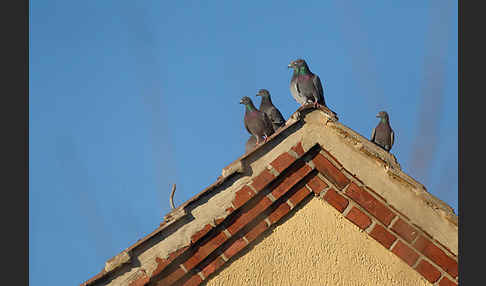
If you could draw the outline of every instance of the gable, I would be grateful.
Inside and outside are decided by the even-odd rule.
[[[340,215],[358,226],[385,251],[394,255],[407,267],[431,282],[457,281],[457,218],[451,208],[427,192],[423,186],[402,172],[394,156],[377,147],[366,139],[319,110],[298,110],[289,120],[286,126],[270,137],[269,141],[224,168],[221,176],[216,182],[170,213],[159,228],[109,261],[102,272],[82,285],[197,285],[232,264],[232,257],[239,255],[267,233],[287,215],[303,211],[299,206],[317,196],[337,209]],[[313,226],[319,229],[318,224],[312,222]]]

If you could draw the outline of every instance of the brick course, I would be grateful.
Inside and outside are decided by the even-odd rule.
[[[369,212],[371,214],[376,217],[379,221],[388,226],[396,215],[388,208],[384,204],[380,202],[370,194],[357,185],[352,181],[348,188],[346,189],[345,194],[347,195]]]

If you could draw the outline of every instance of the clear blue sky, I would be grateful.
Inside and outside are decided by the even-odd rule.
[[[29,265],[30,285],[76,285],[99,273],[106,261],[156,228],[169,209],[170,183],[177,182],[176,204],[180,204],[215,181],[223,168],[242,154],[249,135],[243,125],[243,106],[238,103],[242,96],[254,98],[258,89],[265,88],[270,91],[274,102],[286,118],[299,107],[288,91],[291,72],[287,67],[290,61],[300,57],[306,59],[312,71],[321,77],[328,106],[337,113],[342,123],[368,138],[377,123],[376,113],[381,110],[387,110],[396,136],[392,153],[396,156],[404,171],[425,185],[430,192],[457,210],[458,181],[457,170],[458,62],[457,1],[238,1],[60,1],[30,1],[30,50],[29,185]]]

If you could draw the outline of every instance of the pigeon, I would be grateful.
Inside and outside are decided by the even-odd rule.
[[[319,76],[316,75],[311,72],[305,60],[301,59],[296,60],[291,62],[288,66],[289,68],[293,68],[294,72],[290,82],[290,90],[292,95],[299,104],[304,105],[308,103],[314,103],[314,106],[317,108],[321,106],[326,106],[323,94],[323,90]]]
[[[247,141],[245,147],[245,153],[247,153],[254,149],[256,146],[256,142],[257,140],[255,136],[253,134]]]
[[[274,132],[271,121],[265,113],[258,110],[254,105],[252,101],[249,97],[245,96],[241,99],[240,104],[245,104],[245,110],[244,123],[245,127],[250,134],[255,136],[257,140],[256,145],[260,144],[262,140],[262,136],[264,139],[266,143],[267,137],[271,136]]]
[[[256,95],[261,97],[262,98],[259,110],[265,113],[269,118],[271,120],[274,131],[285,125],[286,122],[281,113],[273,104],[270,95],[269,91],[265,89],[260,89]]]
[[[385,150],[389,152],[393,145],[394,141],[394,133],[390,125],[389,121],[389,117],[386,111],[381,111],[375,116],[381,119],[377,126],[373,129],[371,137],[371,141],[381,147]]]

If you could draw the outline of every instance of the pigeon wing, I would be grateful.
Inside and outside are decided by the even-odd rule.
[[[323,105],[325,105],[324,97],[323,94],[323,90],[321,82],[319,76],[314,74],[313,79],[314,88],[317,92],[317,102]]]

